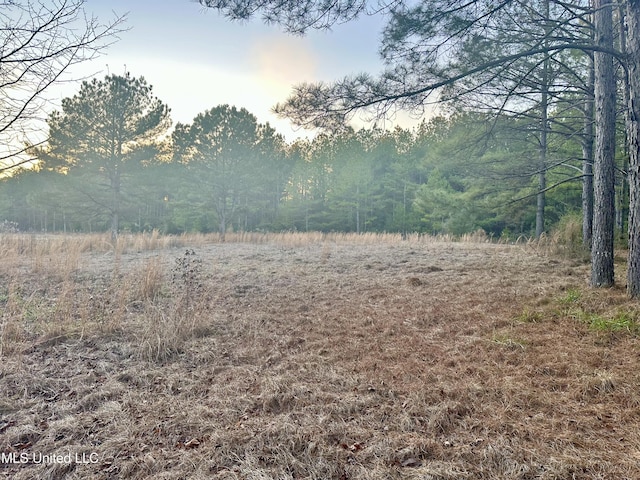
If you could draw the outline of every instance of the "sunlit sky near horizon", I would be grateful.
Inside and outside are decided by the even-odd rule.
[[[303,37],[286,34],[277,25],[264,25],[259,18],[249,22],[232,22],[191,0],[169,0],[160,2],[148,0],[87,0],[85,8],[102,22],[108,22],[116,16],[128,15],[119,40],[108,48],[106,54],[76,67],[70,72],[73,77],[92,75],[102,78],[107,74],[130,72],[135,77],[144,76],[156,95],[171,108],[173,122],[190,123],[197,114],[221,104],[227,104],[245,108],[263,123],[268,121],[289,140],[308,134],[304,130],[294,129],[288,121],[276,118],[270,110],[278,102],[286,99],[295,83],[336,80],[346,75],[362,72],[378,73],[383,67],[377,53],[384,19],[372,17],[334,27],[331,31],[312,31]],[[79,92],[80,83],[70,83],[58,91],[55,102]]]

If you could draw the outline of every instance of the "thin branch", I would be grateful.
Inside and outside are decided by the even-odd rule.
[[[559,181],[552,185],[528,195],[521,197],[517,198],[506,203],[505,205],[510,205],[530,198],[535,197],[542,193],[549,191],[561,185],[572,181],[581,179],[585,177],[591,177],[593,174],[583,174],[575,176]]]

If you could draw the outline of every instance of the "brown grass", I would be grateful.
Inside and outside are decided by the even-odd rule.
[[[155,234],[121,238],[114,247],[104,236],[39,237],[14,235],[0,236],[0,305],[2,312],[0,339],[0,453],[4,453],[0,476],[17,479],[201,478],[228,479],[640,479],[640,370],[638,366],[638,306],[627,299],[622,288],[592,290],[586,287],[589,266],[568,257],[552,255],[549,243],[491,244],[479,234],[457,242],[421,236],[317,234],[228,234],[224,245],[213,234],[163,238]],[[37,455],[61,455],[62,462],[37,462]],[[10,454],[25,454],[26,463],[7,463]]]

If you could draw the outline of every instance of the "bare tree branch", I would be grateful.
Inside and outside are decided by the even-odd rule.
[[[74,65],[94,58],[115,41],[122,30],[123,17],[118,17],[107,23],[102,23],[92,16],[88,16],[85,10],[86,0],[17,0],[3,3],[0,7],[0,142],[0,173],[5,173],[15,167],[29,163],[34,159],[23,156],[29,147],[41,141],[29,137],[40,132],[39,122],[45,121],[47,100],[45,94],[53,85],[63,80],[63,75]]]

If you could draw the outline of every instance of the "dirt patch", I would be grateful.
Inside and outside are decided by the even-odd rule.
[[[45,259],[16,258],[1,271],[6,286],[0,295],[3,308],[4,350],[0,372],[0,475],[9,478],[218,478],[276,478],[369,479],[420,478],[465,479],[640,478],[640,404],[637,336],[625,331],[595,331],[574,312],[588,307],[604,313],[625,304],[621,290],[591,292],[586,287],[587,267],[524,247],[483,243],[407,242],[359,244],[321,238],[293,245],[279,242],[211,244],[172,248],[119,255],[85,252],[77,255],[73,269],[49,268]],[[578,306],[572,292],[584,292]]]

